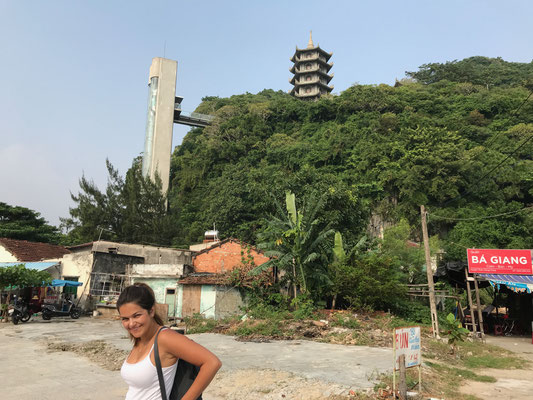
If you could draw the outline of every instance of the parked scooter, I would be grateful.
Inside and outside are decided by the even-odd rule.
[[[28,322],[32,315],[29,309],[27,304],[23,301],[19,299],[16,299],[13,305],[9,307],[9,311],[8,312],[13,324],[17,325],[19,321],[20,322]]]
[[[56,308],[54,305],[48,304],[44,304],[42,307],[42,316],[43,320],[49,320],[53,317],[69,316],[73,319],[78,319],[81,314],[81,309],[74,304],[69,298],[65,299],[68,304],[68,308],[64,311]]]

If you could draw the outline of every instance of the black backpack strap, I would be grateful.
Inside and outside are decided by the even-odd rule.
[[[158,377],[162,400],[167,400],[168,398],[166,394],[165,382],[164,381],[160,358],[159,355],[158,347],[158,343],[157,339],[159,334],[165,327],[161,327],[156,334],[154,344],[154,358]]]

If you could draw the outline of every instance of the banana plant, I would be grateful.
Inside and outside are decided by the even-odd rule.
[[[349,262],[349,258],[355,253],[366,247],[367,238],[366,236],[362,236],[354,247],[347,253],[345,249],[341,232],[336,231],[334,236],[333,257],[333,262],[330,266],[330,273],[332,276],[332,293],[333,297],[332,302],[332,309],[335,309],[337,297],[340,291],[341,282],[340,273],[340,269],[344,267]]]
[[[286,272],[289,277],[296,297],[298,286],[303,294],[309,293],[309,282],[312,281],[315,285],[319,282],[323,282],[328,279],[324,269],[329,252],[326,239],[335,232],[327,226],[322,228],[317,217],[324,206],[324,197],[311,196],[304,202],[304,206],[299,211],[296,205],[296,195],[288,190],[285,197],[285,210],[278,206],[280,216],[273,216],[267,223],[267,228],[259,237],[262,242],[259,247],[265,249],[267,255],[273,257],[271,261],[261,265],[261,269],[274,264]]]

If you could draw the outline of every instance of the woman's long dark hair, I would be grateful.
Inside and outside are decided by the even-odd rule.
[[[120,295],[116,305],[118,311],[122,305],[129,303],[133,303],[150,312],[151,309],[154,308],[154,319],[157,324],[163,326],[164,322],[160,315],[159,316],[155,308],[156,302],[153,290],[146,283],[139,282],[125,288]],[[135,341],[135,339],[130,333],[130,338]]]

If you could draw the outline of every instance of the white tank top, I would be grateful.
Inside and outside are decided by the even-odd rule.
[[[133,364],[129,363],[125,360],[121,368],[121,376],[129,386],[125,400],[161,400],[161,394],[156,366],[152,362],[150,357],[154,347],[153,344],[150,353],[142,360]],[[163,375],[167,397],[170,396],[170,392],[174,381],[175,373],[178,362],[168,367],[162,367]]]

